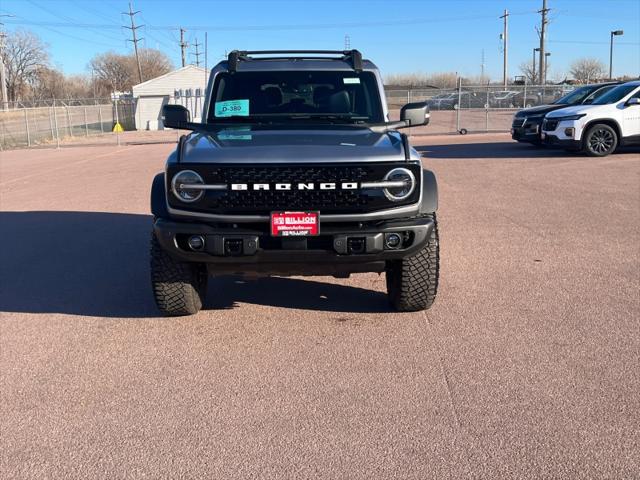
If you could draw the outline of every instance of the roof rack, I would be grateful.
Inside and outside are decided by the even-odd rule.
[[[357,50],[353,49],[351,50],[269,50],[247,51],[233,50],[228,55],[228,70],[231,72],[236,72],[239,61],[254,60],[261,60],[249,56],[252,55],[286,55],[282,57],[269,57],[268,59],[280,58],[285,59],[322,59],[328,57],[308,56],[304,55],[319,55],[323,54],[340,55],[340,59],[351,63],[353,69],[358,72],[362,71],[362,54]],[[289,57],[288,54],[292,54],[296,56]]]

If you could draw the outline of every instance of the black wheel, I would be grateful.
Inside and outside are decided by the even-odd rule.
[[[587,155],[601,157],[606,156],[615,151],[618,143],[618,139],[616,131],[608,125],[604,124],[596,124],[589,129],[586,134],[583,143],[583,150]]]
[[[156,305],[163,314],[169,316],[178,316],[195,314],[201,309],[205,298],[208,277],[205,265],[195,263],[183,262],[176,260],[163,250],[155,235],[152,232],[151,247],[151,282]]]
[[[436,216],[434,212],[431,216],[435,225],[428,242],[426,246],[413,256],[399,260],[388,261],[386,267],[386,279],[389,301],[395,309],[401,312],[420,311],[431,307],[436,298],[439,278],[439,242]]]

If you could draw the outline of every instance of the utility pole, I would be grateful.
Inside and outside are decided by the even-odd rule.
[[[185,67],[186,63],[186,49],[188,45],[184,40],[184,36],[185,30],[186,29],[180,28],[180,43],[181,53],[182,67]]]
[[[6,74],[3,54],[4,48],[4,39],[7,35],[2,31],[0,31],[0,78],[2,98],[2,110],[5,111],[8,109],[8,97],[6,79]]]
[[[205,45],[204,43],[205,51],[204,55],[205,73],[205,89],[206,91],[208,80],[208,32],[205,32]]]
[[[138,50],[138,41],[143,40],[137,38],[136,30],[145,25],[136,26],[134,20],[134,16],[139,13],[139,11],[133,12],[132,8],[132,4],[133,3],[129,2],[129,12],[122,12],[122,14],[130,16],[131,26],[125,26],[123,27],[131,30],[133,39],[131,40],[126,40],[132,42],[134,46],[135,53],[139,78],[139,82],[142,83],[143,79],[141,65]]]
[[[546,67],[545,62],[546,58],[545,55],[546,25],[548,24],[547,13],[551,10],[547,8],[547,0],[543,0],[543,5],[542,9],[537,13],[541,13],[541,26],[539,34],[540,39],[539,64],[539,73],[540,79],[546,79]]]
[[[196,66],[199,67],[200,65],[200,63],[199,56],[203,54],[199,51],[199,46],[203,45],[200,43],[198,43],[198,40],[196,36],[196,40],[194,44],[195,49],[195,53],[191,53],[196,57]]]
[[[6,36],[3,30],[4,23],[0,22],[0,88],[2,96],[2,110],[4,111],[8,109],[8,98],[5,67],[4,58],[3,51],[4,53],[4,40]],[[0,17],[14,17],[14,15],[6,14],[2,14]]]
[[[481,51],[481,72],[480,79],[481,77],[481,82],[484,82],[485,62],[485,51],[483,48]]]
[[[349,50],[351,49],[350,42],[350,37],[347,33],[344,38],[344,50]]]
[[[504,18],[503,33],[503,53],[504,57],[503,62],[503,83],[506,88],[508,84],[508,19],[509,15],[508,10],[505,9],[503,15],[498,18]]]

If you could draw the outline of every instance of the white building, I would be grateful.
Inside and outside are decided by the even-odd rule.
[[[164,129],[161,118],[161,109],[164,104],[182,104],[190,110],[192,120],[198,121],[201,114],[204,97],[206,80],[205,75],[205,69],[190,65],[181,68],[134,86],[132,90],[135,103],[135,125],[137,130],[155,130]]]

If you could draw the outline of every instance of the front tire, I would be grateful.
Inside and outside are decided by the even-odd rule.
[[[397,311],[406,312],[425,310],[431,307],[436,298],[439,278],[439,243],[436,213],[429,215],[434,220],[434,226],[427,244],[417,253],[413,256],[399,260],[388,261],[386,267],[386,278],[388,297],[391,304]]]
[[[614,152],[618,144],[618,137],[616,131],[608,125],[604,124],[597,124],[590,127],[585,136],[583,144],[583,152],[589,156],[600,157],[606,156]]]
[[[162,248],[154,234],[152,234],[151,245],[151,283],[156,304],[159,310],[166,316],[181,316],[195,314],[201,309],[205,298],[208,278],[205,266],[197,263],[182,262],[174,259]]]

